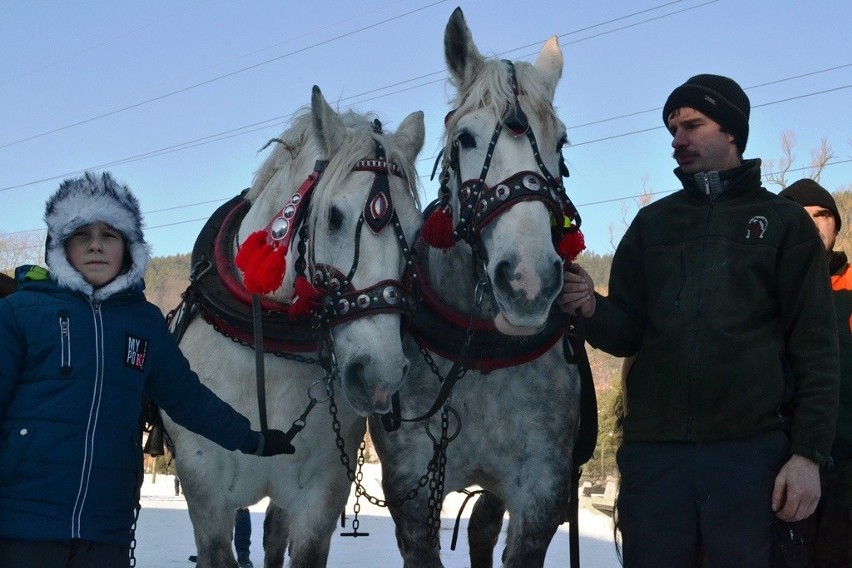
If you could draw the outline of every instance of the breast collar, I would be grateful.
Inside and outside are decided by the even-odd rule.
[[[234,257],[234,244],[239,223],[247,213],[251,204],[245,197],[247,189],[218,208],[209,219],[199,234],[192,252],[192,262],[191,283],[185,294],[184,302],[195,304],[204,320],[222,334],[249,345],[253,344],[252,302],[250,293],[245,290],[237,276],[236,268],[230,260]],[[294,320],[288,315],[289,305],[263,298],[261,305],[263,316],[264,352],[312,352],[317,350],[317,335],[310,320]]]
[[[461,363],[465,368],[478,370],[483,373],[524,364],[537,358],[547,351],[562,338],[568,320],[560,309],[553,307],[542,332],[528,336],[508,336],[497,331],[492,319],[478,318],[473,321],[471,342]],[[446,305],[428,285],[428,266],[429,246],[418,236],[414,246],[416,252],[414,268],[418,276],[420,302],[407,330],[419,345],[451,361],[457,361],[460,347],[466,341],[470,322],[468,314],[456,311]]]

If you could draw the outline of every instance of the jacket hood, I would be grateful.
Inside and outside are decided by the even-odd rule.
[[[141,284],[150,256],[150,248],[142,232],[142,218],[138,202],[126,185],[116,182],[107,171],[99,175],[87,171],[83,177],[65,180],[47,202],[44,217],[47,228],[47,237],[45,249],[45,261],[52,275],[60,285],[82,292],[95,301],[100,301],[118,292]],[[69,262],[65,250],[66,241],[79,227],[102,221],[122,233],[125,239],[126,253],[129,257],[129,267],[124,270],[111,282],[96,291]]]

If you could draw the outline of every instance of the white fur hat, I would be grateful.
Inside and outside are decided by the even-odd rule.
[[[144,239],[142,228],[142,218],[138,202],[126,185],[116,182],[109,173],[105,172],[99,176],[87,171],[83,177],[65,180],[47,202],[44,217],[47,227],[45,261],[52,274],[59,284],[85,293],[97,302],[117,292],[141,282],[150,259],[150,247]],[[70,264],[65,251],[65,243],[69,236],[80,227],[102,221],[123,234],[130,257],[130,266],[111,282],[102,288],[94,290]]]

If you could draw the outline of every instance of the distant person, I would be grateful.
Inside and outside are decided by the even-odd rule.
[[[237,554],[237,561],[240,568],[253,568],[254,565],[250,559],[251,529],[251,520],[249,508],[238,508],[235,513],[234,540],[234,547]],[[192,562],[197,562],[197,555],[191,555],[188,560]]]
[[[619,244],[612,263],[608,297],[597,295],[590,276],[575,263],[567,267],[559,304],[564,311],[582,315],[588,343],[616,356],[634,358],[628,369],[624,393],[623,442],[616,455],[621,478],[616,514],[622,537],[624,565],[629,568],[693,567],[704,550],[711,566],[761,568],[770,567],[775,519],[797,521],[812,515],[820,496],[819,468],[829,457],[837,414],[839,373],[837,335],[823,246],[809,218],[799,207],[761,187],[760,159],[743,160],[749,129],[750,101],[740,86],[728,77],[702,73],[674,89],[664,104],[662,118],[672,137],[677,176],[684,189],[641,208]]]
[[[181,489],[180,480],[176,473],[174,476],[174,486],[175,496],[179,496],[181,491]]]
[[[852,271],[845,252],[833,250],[842,225],[842,219],[833,196],[815,181],[806,178],[795,182],[779,194],[804,207],[813,220],[821,237],[828,260],[839,337],[841,378],[840,387],[840,402],[835,440],[831,450],[831,458],[821,469],[822,497],[814,515],[805,522],[805,534],[812,566],[823,568],[847,568],[852,565]]]
[[[140,421],[143,392],[149,396],[177,422],[230,450],[267,456],[290,451],[282,431],[268,431],[263,434],[251,430],[249,422],[200,383],[169,332],[159,309],[145,300],[142,280],[149,258],[149,248],[144,239],[139,205],[127,186],[118,183],[108,174],[89,174],[65,181],[47,202],[44,220],[47,224],[46,269],[27,265],[16,270],[18,291],[0,300],[0,564],[3,568],[128,567],[130,541],[142,464]]]

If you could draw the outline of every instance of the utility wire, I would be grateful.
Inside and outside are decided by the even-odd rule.
[[[405,13],[311,45],[220,75],[211,78],[152,98],[70,124],[4,144],[0,144],[0,149],[6,148],[82,125],[136,108],[230,77],[338,40],[429,8],[447,0],[438,1]],[[615,18],[562,34],[557,37],[564,37],[603,26],[662,8],[682,1],[678,0]],[[645,23],[719,1],[712,0],[702,4],[611,30],[597,34],[603,35]],[[439,74],[443,76],[445,70],[428,73],[405,81],[409,82],[422,79]],[[378,91],[390,88],[401,83],[396,83],[368,91],[366,93]],[[530,46],[524,46],[501,53],[507,54]],[[596,36],[581,39],[571,43],[588,40]],[[355,98],[362,95],[357,95],[352,97],[347,97],[343,100]]]
[[[295,50],[249,66],[209,79],[136,103],[70,124],[11,142],[0,145],[0,149],[6,148],[85,124],[139,107],[222,80],[268,64],[339,40],[421,11],[447,1],[448,0],[439,0],[427,5],[407,12],[316,43]]]

